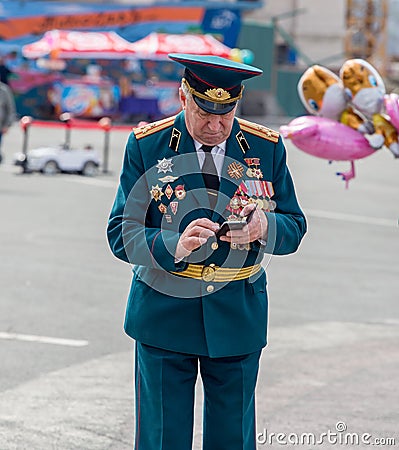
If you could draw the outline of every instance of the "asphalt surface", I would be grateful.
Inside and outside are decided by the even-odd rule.
[[[128,131],[111,132],[109,170],[93,178],[65,174],[52,176],[20,173],[20,169],[12,165],[13,154],[22,149],[22,132],[16,123],[3,140],[4,163],[0,167],[0,450],[59,450],[132,450],[134,429],[133,343],[123,332],[124,309],[131,276],[130,267],[114,258],[108,248],[105,236],[106,223],[116,188]],[[399,164],[386,149],[356,163],[357,175],[347,190],[335,172],[347,168],[347,163],[331,164],[298,151],[287,141],[288,161],[302,206],[308,218],[309,230],[298,252],[293,255],[265,260],[269,276],[270,315],[269,345],[262,355],[257,394],[258,448],[366,448],[378,446],[392,448],[399,446],[399,382]],[[64,138],[62,130],[32,128],[28,148],[60,144]],[[73,130],[71,139],[74,146],[89,144],[102,151],[104,139],[101,131]],[[194,450],[200,449],[202,393],[198,383]],[[260,122],[276,128],[279,120],[260,118]]]

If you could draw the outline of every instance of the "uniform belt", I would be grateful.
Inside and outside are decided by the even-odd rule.
[[[185,270],[181,272],[172,271],[171,273],[179,276],[202,280],[208,282],[228,282],[246,279],[255,274],[261,270],[261,264],[258,264],[241,268],[228,268],[216,266],[215,264],[205,265],[189,264]]]

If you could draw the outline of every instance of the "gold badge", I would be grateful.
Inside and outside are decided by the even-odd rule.
[[[216,242],[212,242],[211,247],[212,250],[217,250],[218,248],[218,243]]]
[[[228,92],[222,88],[216,88],[212,89],[207,89],[209,90],[205,91],[205,95],[212,99],[213,100],[219,101],[222,100],[227,100],[231,97],[229,92]]]
[[[211,264],[208,266],[204,266],[202,272],[201,276],[203,281],[209,282],[214,280],[216,275],[216,271],[215,264]]]
[[[173,189],[169,183],[165,189],[165,192],[164,192],[166,196],[168,199],[169,200],[170,200],[172,196],[174,191],[173,190]]]
[[[167,210],[167,208],[162,202],[158,207],[159,211],[163,214],[165,214]]]
[[[162,188],[158,186],[158,183],[156,186],[152,186],[151,191],[150,189],[151,197],[151,198],[155,200],[155,201],[159,201],[163,194],[162,189]]]

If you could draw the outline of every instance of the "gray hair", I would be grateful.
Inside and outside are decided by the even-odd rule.
[[[187,85],[187,84],[182,81],[181,84],[181,89],[186,98],[192,97],[192,95],[189,91],[189,89]]]

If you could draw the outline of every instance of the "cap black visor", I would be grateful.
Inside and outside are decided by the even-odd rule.
[[[226,103],[224,104],[212,102],[202,99],[194,95],[193,94],[193,98],[197,105],[202,109],[207,112],[211,114],[221,115],[226,114],[232,111],[236,105],[237,102]]]

